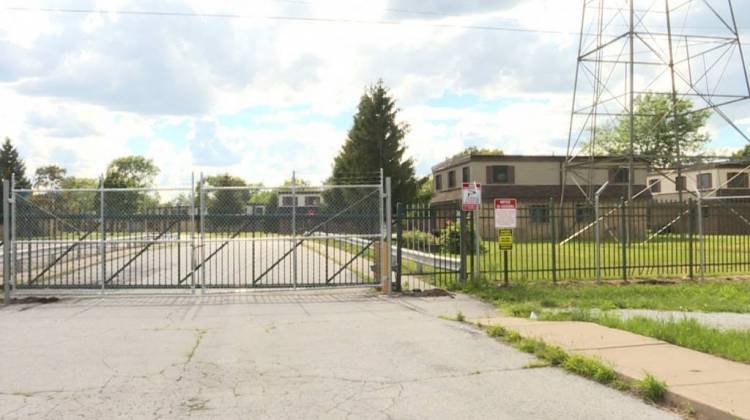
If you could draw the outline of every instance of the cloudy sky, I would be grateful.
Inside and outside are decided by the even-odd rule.
[[[185,185],[193,172],[228,172],[272,186],[289,177],[293,168],[306,179],[321,180],[330,173],[332,159],[343,142],[359,97],[366,86],[381,77],[398,100],[402,119],[412,126],[405,143],[420,175],[428,173],[431,165],[467,146],[500,147],[508,153],[565,154],[581,7],[581,0],[213,0],[126,1],[122,0],[40,2],[3,0],[0,15],[0,134],[13,139],[30,169],[56,162],[78,176],[98,176],[111,158],[138,153],[154,159],[161,169],[160,185]],[[739,148],[742,140],[712,118],[713,148]],[[745,43],[750,41],[750,2],[740,1],[736,11]],[[743,107],[731,114],[744,130],[750,130],[750,109]],[[157,12],[149,15],[126,13],[130,11]]]

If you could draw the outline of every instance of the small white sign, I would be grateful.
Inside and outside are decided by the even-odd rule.
[[[478,183],[474,183],[464,182],[462,190],[462,207],[463,211],[474,211],[480,209],[481,205],[481,185]]]
[[[494,200],[495,208],[495,228],[501,229],[502,228],[516,228],[517,210],[517,200],[514,198],[499,198]]]

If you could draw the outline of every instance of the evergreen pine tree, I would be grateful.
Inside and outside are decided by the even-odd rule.
[[[334,162],[333,179],[343,180],[353,177],[371,177],[383,167],[384,176],[392,178],[392,202],[412,202],[415,198],[417,187],[413,160],[404,158],[405,147],[403,141],[408,129],[408,124],[397,121],[398,108],[388,89],[384,86],[381,79],[374,85],[369,87],[360,99],[357,112],[353,118],[353,123],[346,140]]]
[[[0,149],[0,178],[4,180],[11,180],[12,175],[15,175],[15,188],[31,188],[31,184],[25,173],[26,169],[23,161],[19,156],[18,152],[12,144],[10,139],[6,137],[5,141]],[[0,192],[4,195],[0,195],[0,197],[5,197],[5,191],[2,190],[2,186],[0,183]]]

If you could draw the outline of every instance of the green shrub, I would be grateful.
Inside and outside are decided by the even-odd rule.
[[[405,247],[411,249],[429,251],[438,246],[438,240],[434,235],[428,232],[413,230],[402,231],[402,240]]]
[[[445,253],[460,254],[461,248],[461,233],[459,224],[455,222],[450,222],[444,226],[438,235],[438,239],[441,251]],[[475,237],[473,229],[469,229],[467,228],[465,232],[466,238],[465,245],[468,249],[464,250],[466,254],[474,255],[475,249]],[[480,245],[481,250],[485,250],[484,244]]]

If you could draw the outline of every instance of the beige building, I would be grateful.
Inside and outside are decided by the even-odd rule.
[[[697,197],[696,191],[700,191],[702,195],[719,196],[727,196],[750,195],[749,171],[747,161],[732,161],[728,162],[720,162],[697,165],[682,170],[680,177],[675,170],[663,171],[653,171],[648,174],[647,181],[655,201],[679,201],[679,191],[683,191],[683,200]]]
[[[517,198],[519,208],[519,226],[513,234],[520,239],[541,238],[542,234],[550,231],[550,203],[559,206],[563,189],[563,167],[566,156],[540,156],[485,154],[475,154],[456,157],[437,164],[432,169],[434,188],[431,204],[437,207],[458,205],[462,200],[462,182],[480,182],[483,206],[490,213],[495,198]],[[565,225],[564,232],[592,223],[594,208],[581,188],[595,190],[609,180],[609,184],[600,198],[604,206],[611,205],[622,197],[627,198],[629,178],[628,160],[597,156],[591,165],[589,157],[579,157],[573,164],[580,163],[576,170],[569,171],[565,184],[565,206],[562,210],[563,218],[556,223]],[[640,201],[652,197],[646,187],[648,168],[645,162],[638,160],[634,166],[633,192],[642,192],[638,197]],[[483,234],[494,235],[494,226],[483,226]]]

